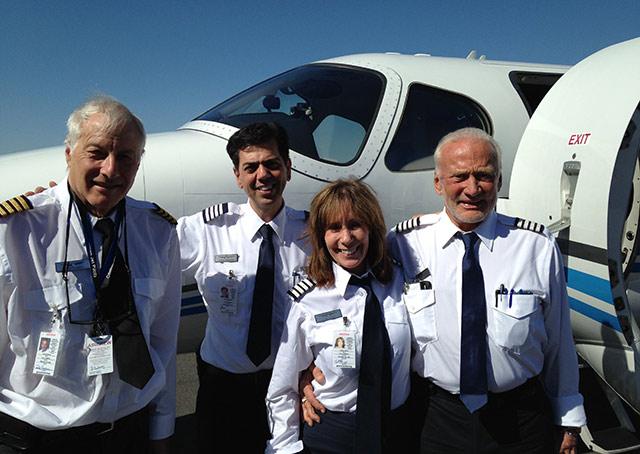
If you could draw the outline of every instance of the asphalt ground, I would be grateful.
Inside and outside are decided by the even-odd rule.
[[[196,453],[195,406],[198,387],[195,353],[185,353],[177,355],[177,370],[176,403],[177,407],[175,436],[173,438],[173,452],[181,454],[187,454]]]
[[[177,355],[177,379],[176,400],[177,408],[176,428],[172,443],[173,452],[181,454],[191,454],[197,452],[196,445],[195,412],[196,400],[196,396],[198,388],[195,353],[185,353]],[[581,448],[580,453],[587,454],[591,452]],[[640,454],[640,451],[630,451],[634,453]]]

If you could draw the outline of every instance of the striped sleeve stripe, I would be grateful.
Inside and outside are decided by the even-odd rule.
[[[217,204],[204,209],[202,213],[203,213],[203,219],[205,223],[206,223],[219,216],[227,212],[228,212],[228,203],[223,203],[221,204]]]
[[[292,298],[297,299],[299,298],[314,287],[314,282],[309,279],[304,279],[291,289],[287,292]]]
[[[11,214],[28,210],[33,208],[32,204],[28,198],[24,196],[19,196],[0,203],[0,216],[5,216]]]

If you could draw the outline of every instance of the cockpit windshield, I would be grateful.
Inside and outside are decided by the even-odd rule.
[[[383,94],[384,80],[382,75],[372,71],[327,65],[309,65],[294,69],[257,85],[224,102],[196,119],[219,122],[240,128],[251,123],[261,121],[277,121],[288,131],[291,149],[311,158],[336,164],[348,164],[356,159],[372,126]]]

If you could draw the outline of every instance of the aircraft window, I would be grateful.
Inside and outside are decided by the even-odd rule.
[[[329,115],[320,123],[313,133],[314,140],[319,157],[324,160],[338,163],[351,161],[356,155],[363,141],[367,131],[359,123],[334,115]]]
[[[289,135],[291,149],[316,160],[337,164],[347,164],[356,159],[375,118],[382,97],[384,86],[384,77],[376,72],[328,65],[308,65],[292,70],[261,83],[224,102],[196,119],[219,122],[240,128],[250,123],[260,121],[276,121],[284,126]]]
[[[535,112],[539,104],[550,89],[563,74],[538,73],[524,72],[510,72],[510,79],[521,99],[530,116]]]
[[[433,157],[437,144],[442,137],[451,132],[464,127],[476,127],[492,133],[489,118],[480,106],[470,99],[463,96],[442,90],[414,83],[409,89],[409,93],[400,125],[385,157],[385,164],[392,171],[408,171],[431,170],[435,168]]]

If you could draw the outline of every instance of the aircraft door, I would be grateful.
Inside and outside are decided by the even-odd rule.
[[[581,62],[566,73],[547,94],[530,121],[516,154],[508,200],[499,201],[498,211],[545,224],[557,237],[565,263],[573,332],[578,352],[607,383],[636,411],[640,412],[639,386],[640,374],[634,374],[640,362],[639,352],[640,334],[636,321],[640,313],[640,276],[634,270],[637,262],[640,206],[640,168],[638,158],[640,146],[640,82],[640,38],[604,49]]]

